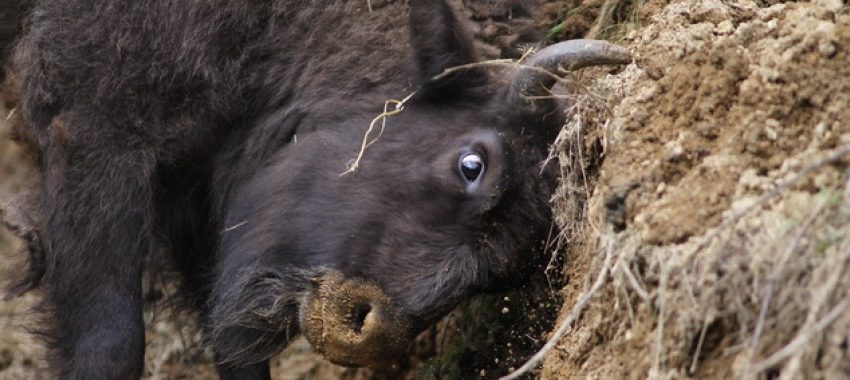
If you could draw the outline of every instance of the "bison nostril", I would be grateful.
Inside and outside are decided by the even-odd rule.
[[[332,362],[346,366],[359,366],[382,367],[387,364],[394,363],[406,350],[408,344],[413,338],[410,318],[394,307],[390,299],[376,284],[358,279],[347,279],[338,273],[332,272],[321,277],[318,288],[308,294],[301,307],[300,319],[302,332],[316,351],[321,353]]]
[[[352,313],[352,328],[355,333],[360,334],[362,330],[365,323],[367,317],[372,310],[372,305],[367,303],[362,303],[355,306]]]

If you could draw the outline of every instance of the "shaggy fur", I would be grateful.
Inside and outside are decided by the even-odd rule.
[[[230,1],[115,0],[103,3],[84,0],[39,1],[29,16],[14,62],[21,80],[21,111],[38,143],[43,189],[41,230],[46,258],[33,265],[50,310],[50,367],[62,378],[139,378],[143,367],[142,275],[144,258],[162,247],[170,251],[185,279],[184,293],[190,295],[208,327],[207,341],[222,362],[221,377],[268,377],[267,358],[285,346],[295,330],[297,307],[312,278],[327,269],[378,283],[420,331],[474,293],[509,286],[534,258],[531,249],[549,224],[553,171],[538,167],[561,120],[541,112],[533,114],[508,102],[506,87],[478,69],[461,71],[437,81],[430,78],[448,68],[475,60],[470,38],[444,1],[410,0],[409,29],[399,21],[408,18],[408,5],[393,1],[366,12],[364,0]],[[384,134],[366,151],[358,171],[341,176],[358,151],[366,128],[388,98],[399,99],[416,90],[403,112],[388,119]],[[486,158],[486,169],[478,186],[466,184],[457,166],[460,155],[476,151]]]

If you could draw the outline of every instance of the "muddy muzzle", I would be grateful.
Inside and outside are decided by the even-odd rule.
[[[365,366],[375,368],[385,367],[395,363],[405,353],[412,336],[411,322],[394,307],[389,297],[374,283],[358,279],[347,279],[336,272],[319,277],[317,289],[307,296],[301,310],[301,326],[303,334],[316,351],[324,355],[326,359],[336,364],[353,367]]]

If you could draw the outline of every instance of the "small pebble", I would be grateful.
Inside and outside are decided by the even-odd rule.
[[[822,41],[819,45],[819,51],[821,55],[827,58],[832,58],[836,53],[836,48],[835,44],[831,41]]]
[[[778,133],[772,128],[768,126],[766,126],[764,131],[765,135],[768,140],[775,141],[778,137]]]

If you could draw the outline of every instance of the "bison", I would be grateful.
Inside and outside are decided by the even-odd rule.
[[[553,165],[540,166],[563,120],[556,102],[544,95],[556,83],[558,68],[575,69],[591,65],[628,62],[624,49],[599,41],[570,41],[547,47],[498,77],[485,65],[477,65],[472,39],[445,0],[382,1],[344,0],[286,1],[48,0],[31,2],[13,58],[21,100],[19,110],[36,147],[40,174],[37,239],[29,234],[32,254],[27,285],[44,291],[50,368],[62,379],[138,379],[144,366],[143,275],[148,257],[165,250],[182,276],[181,294],[197,312],[222,378],[269,378],[268,360],[300,332],[330,361],[349,366],[377,366],[397,358],[416,334],[476,293],[501,289],[517,284],[552,216],[548,202],[555,184]]]

